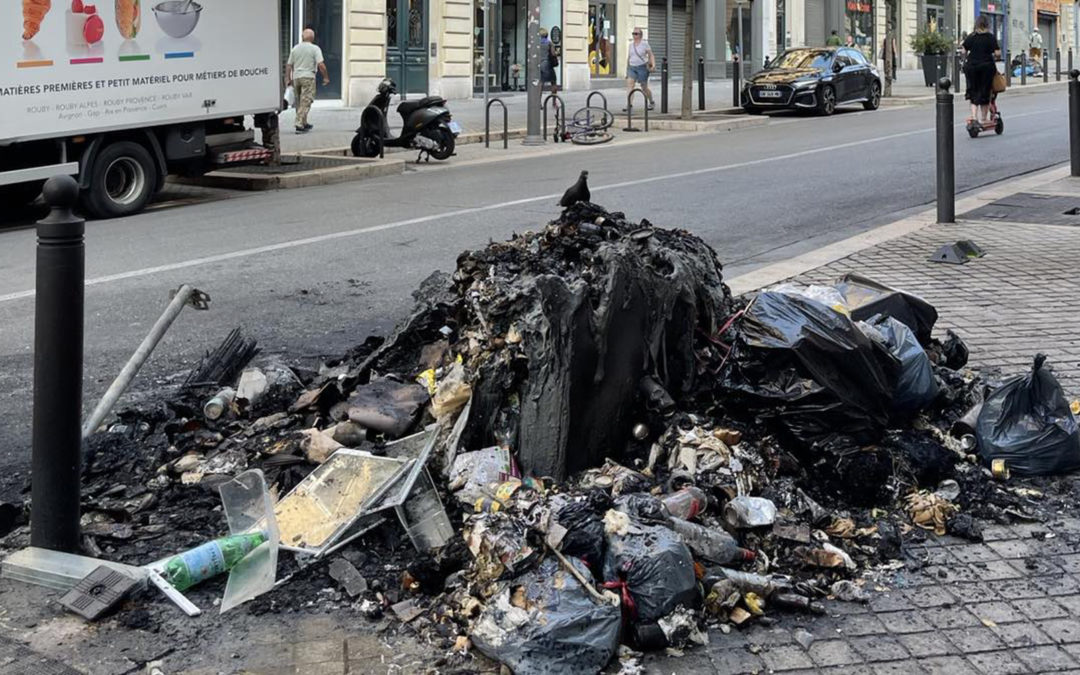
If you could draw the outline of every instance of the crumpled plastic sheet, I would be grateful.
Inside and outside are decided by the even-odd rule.
[[[860,441],[871,442],[877,439],[888,424],[900,363],[883,345],[872,340],[849,318],[816,301],[795,295],[763,292],[749,305],[737,327],[730,365],[721,386],[739,402],[767,418],[772,418],[797,439],[809,443],[838,432],[847,434]]]
[[[557,560],[549,557],[535,569],[510,582],[503,582],[473,627],[470,637],[479,652],[506,665],[517,675],[544,675],[551,674],[592,675],[604,668],[618,649],[621,620],[619,606],[595,600]],[[579,560],[571,558],[570,563],[589,580],[593,577],[587,566]],[[511,603],[516,587],[524,587],[524,608]]]

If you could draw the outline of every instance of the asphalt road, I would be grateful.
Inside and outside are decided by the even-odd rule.
[[[512,161],[419,169],[400,176],[358,183],[283,192],[237,195],[160,208],[134,218],[88,223],[85,363],[85,408],[91,408],[167,303],[169,290],[189,282],[213,296],[211,311],[183,313],[132,388],[147,391],[190,365],[237,325],[259,340],[264,352],[317,365],[319,357],[338,354],[372,333],[386,333],[411,307],[410,293],[433,269],[452,270],[458,253],[539,225],[557,215],[556,200],[582,169],[590,170],[594,201],[661,226],[679,226],[698,233],[717,249],[730,277],[896,219],[931,202],[934,194],[934,108],[925,105],[867,113],[852,111],[829,118],[777,116],[769,125],[726,133],[687,136],[664,142],[594,148],[556,157],[544,154]],[[0,496],[21,482],[29,460],[33,330],[34,234],[25,213],[13,222],[0,223]],[[966,190],[1067,160],[1066,94],[1064,88],[1048,93],[1003,98],[1006,134],[970,140],[960,125],[967,110],[957,106],[957,190]]]

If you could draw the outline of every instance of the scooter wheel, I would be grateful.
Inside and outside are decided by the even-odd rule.
[[[1004,130],[1004,126],[1003,119],[998,115],[994,129],[994,130],[997,135],[1001,135]]]
[[[967,129],[968,133],[971,138],[977,138],[979,134],[980,130],[980,126],[977,124],[968,124]]]
[[[375,158],[379,153],[378,144],[375,139],[365,134],[357,132],[354,137],[351,143],[351,149],[353,156],[358,157]]]

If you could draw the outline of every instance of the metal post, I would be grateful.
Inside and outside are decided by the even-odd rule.
[[[1055,69],[1056,67],[1055,81],[1060,81],[1062,72],[1061,65],[1061,56],[1060,49],[1056,49],[1055,54]]]
[[[733,75],[732,80],[733,102],[733,107],[741,107],[741,60],[739,54],[735,53],[733,56]]]
[[[1069,117],[1071,176],[1080,178],[1080,70],[1072,69],[1069,73]]]
[[[668,114],[668,97],[669,75],[669,68],[668,57],[662,57],[661,66],[661,114]]]
[[[539,38],[540,20],[540,0],[528,0],[528,18],[526,27],[527,37],[527,133],[522,145],[541,145],[546,142],[540,130],[541,102],[541,86],[539,70],[540,58],[540,42]]]
[[[1006,47],[1003,54],[1004,64],[1004,69],[1006,84],[1007,86],[1011,86],[1012,70],[1010,53],[1007,47]]]
[[[1073,69],[1073,49],[1070,47],[1068,51],[1068,71],[1071,73]],[[1080,9],[1076,13],[1077,16],[1080,16]]]
[[[1021,56],[1021,61],[1020,65],[1021,73],[1021,85],[1026,85],[1027,56],[1026,51],[1022,51]]]
[[[82,401],[85,255],[84,235],[86,222],[72,213],[79,191],[75,180],[67,175],[48,179],[42,193],[51,210],[49,215],[37,224],[37,248],[34,358],[31,545],[71,553],[80,549],[81,405]]]
[[[664,58],[665,62],[670,58],[671,52],[671,39],[673,16],[673,0],[666,0],[665,21]],[[667,113],[666,105],[661,112]]]
[[[482,56],[483,62],[483,94],[485,110],[488,108],[489,96],[489,39],[490,33],[489,4],[488,0],[483,0],[482,16],[483,20],[483,52]]]
[[[952,71],[952,80],[958,87],[960,80],[960,50],[954,50],[952,62],[953,66]]]
[[[1042,53],[1042,59],[1043,81],[1044,83],[1048,82],[1048,55],[1046,50],[1044,49]]]
[[[704,58],[699,56],[697,73],[698,75],[698,109],[702,111],[705,110],[705,73]]]
[[[955,223],[955,182],[954,159],[953,102],[953,95],[949,90],[952,83],[946,78],[942,78],[939,83],[936,99],[936,138],[937,142],[936,175],[937,199],[937,223]]]

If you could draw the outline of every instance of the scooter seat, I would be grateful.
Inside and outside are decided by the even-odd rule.
[[[405,117],[418,109],[432,106],[445,104],[445,99],[438,96],[429,96],[416,100],[409,100],[401,102],[397,108],[399,114]]]

